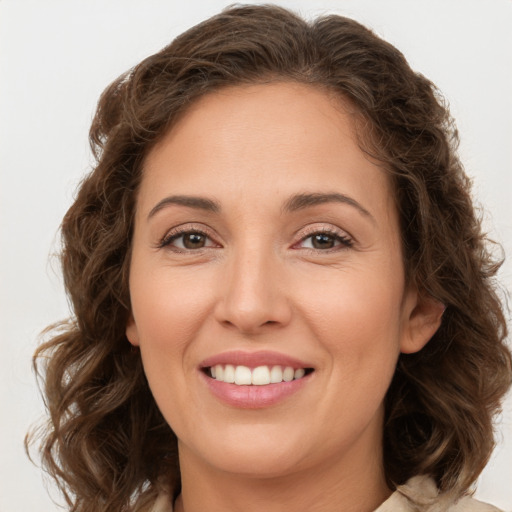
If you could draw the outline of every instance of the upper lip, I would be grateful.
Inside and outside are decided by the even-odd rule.
[[[227,351],[209,357],[200,363],[200,368],[208,368],[219,364],[224,365],[229,364],[235,366],[243,365],[252,368],[265,365],[272,366],[289,366],[295,369],[304,368],[314,368],[311,364],[291,356],[277,352],[269,351],[248,352],[244,351]]]

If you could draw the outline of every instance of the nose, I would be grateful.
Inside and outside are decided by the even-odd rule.
[[[292,314],[291,305],[286,293],[283,273],[278,256],[254,248],[241,251],[226,261],[226,272],[222,279],[221,292],[215,310],[216,319],[224,325],[235,328],[243,334],[256,334],[264,332],[270,327],[277,328],[286,326],[290,321]]]

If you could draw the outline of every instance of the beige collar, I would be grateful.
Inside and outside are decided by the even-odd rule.
[[[410,479],[403,485],[398,487],[396,491],[383,503],[373,512],[500,512],[500,510],[491,505],[485,504],[466,496],[457,501],[450,495],[440,495],[438,490],[434,482],[431,478],[423,476],[418,476]],[[161,493],[155,502],[150,512],[173,512],[173,508],[171,500],[168,494]]]

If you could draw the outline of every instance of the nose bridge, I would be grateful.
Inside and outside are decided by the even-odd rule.
[[[240,244],[232,250],[227,262],[222,296],[219,301],[218,318],[221,322],[236,326],[241,332],[252,333],[266,325],[285,325],[290,319],[290,309],[282,285],[282,273],[280,269],[280,259],[272,247],[261,240],[251,240]]]

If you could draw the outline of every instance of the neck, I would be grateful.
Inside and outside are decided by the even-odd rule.
[[[281,512],[291,510],[298,512],[372,512],[384,501],[388,498],[391,492],[386,483],[382,463],[382,449],[369,450],[367,445],[361,450],[356,446],[342,457],[337,454],[330,459],[280,476],[264,477],[226,472],[205,464],[184,446],[180,446],[180,461],[182,476],[182,492],[175,505],[175,512],[233,512],[243,510],[247,512]]]

